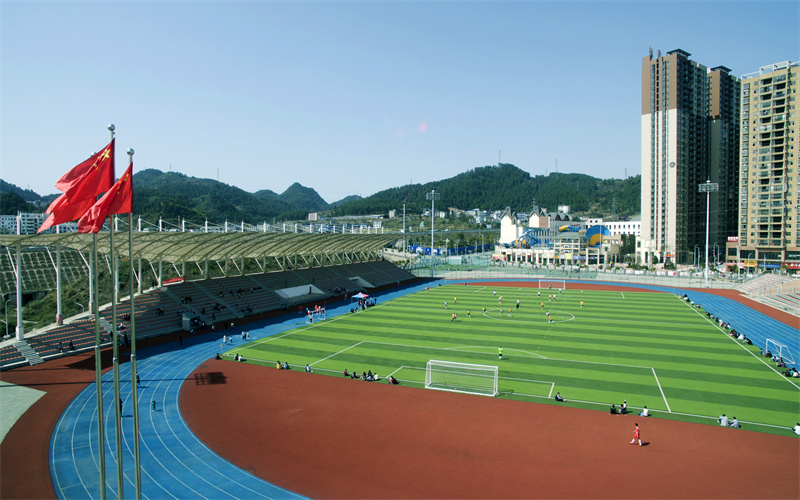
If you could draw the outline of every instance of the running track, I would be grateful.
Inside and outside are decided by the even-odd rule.
[[[233,465],[200,442],[185,423],[178,404],[180,389],[192,371],[219,351],[219,340],[204,336],[185,338],[182,348],[170,343],[139,350],[137,367],[141,378],[139,401],[141,443],[142,495],[145,499],[194,498],[305,498],[271,484]],[[96,388],[91,383],[68,406],[57,423],[50,441],[50,472],[56,494],[61,499],[100,499]],[[732,324],[738,331],[742,331],[758,345],[763,345],[763,339],[774,338],[789,346],[793,353],[800,353],[800,331],[731,299],[699,291],[636,284],[589,282],[587,283],[650,289],[688,296],[706,310]],[[123,403],[123,431],[124,497],[134,497],[133,423],[130,363],[120,364],[120,384]],[[109,370],[103,378],[106,475],[106,493],[109,498],[118,496],[114,418],[113,373]],[[253,340],[279,334],[304,324],[304,318],[294,317],[279,323],[275,320],[246,324]],[[424,284],[374,296],[381,302],[424,289]],[[347,313],[349,306],[344,304],[328,311],[329,318]],[[240,344],[242,327],[233,331],[234,342]],[[153,399],[157,404],[157,412],[150,411]],[[209,411],[214,411],[214,402],[209,400]]]

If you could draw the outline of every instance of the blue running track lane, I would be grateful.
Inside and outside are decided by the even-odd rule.
[[[193,434],[182,417],[179,406],[180,389],[191,372],[218,352],[221,334],[234,333],[235,345],[242,343],[240,335],[243,330],[250,331],[252,341],[282,333],[305,324],[305,318],[289,314],[273,320],[250,323],[231,331],[185,338],[182,348],[170,343],[139,350],[137,367],[141,378],[139,397],[142,497],[146,499],[234,499],[241,498],[298,499],[305,497],[269,483],[232,464],[212,451]],[[50,445],[50,469],[54,488],[58,499],[100,499],[99,454],[97,439],[97,408],[95,384],[91,384],[74,399],[61,416],[53,432]],[[800,331],[731,299],[700,291],[661,286],[611,282],[586,281],[586,283],[658,290],[681,296],[686,293],[690,299],[746,335],[757,345],[763,346],[767,338],[778,340],[800,359]],[[124,497],[135,497],[133,450],[133,420],[130,363],[121,363],[120,370],[123,433]],[[108,371],[103,378],[106,475],[106,495],[110,498],[117,497],[116,450],[114,420],[113,372]],[[373,296],[380,303],[439,284],[428,282]],[[328,318],[349,312],[350,304],[341,302],[338,306],[328,308]],[[498,281],[528,281],[522,278],[488,279],[455,280],[450,283]],[[156,400],[156,412],[151,411],[152,400]]]
[[[305,317],[289,314],[275,319],[245,324],[233,330],[184,338],[183,347],[174,342],[137,350],[137,367],[141,381],[139,389],[140,449],[142,497],[146,499],[235,499],[244,498],[285,499],[301,499],[305,497],[271,484],[232,464],[212,451],[193,434],[182,417],[179,406],[180,389],[191,372],[219,352],[221,336],[233,333],[234,345],[242,345],[241,331],[250,331],[252,341],[282,333],[305,324]],[[100,491],[96,384],[91,383],[68,406],[57,423],[51,438],[49,463],[53,485],[58,499],[100,499]],[[130,362],[120,364],[120,394],[123,401],[122,419],[124,487],[123,497],[135,499],[135,484],[131,371]],[[106,494],[108,498],[118,498],[116,439],[114,416],[113,372],[109,370],[102,378],[106,476]],[[382,302],[424,289],[427,283],[372,296]],[[340,301],[338,305],[325,311],[329,318],[348,313],[351,305]],[[151,403],[156,400],[156,411],[151,411]],[[213,411],[213,402],[209,401],[209,411]]]

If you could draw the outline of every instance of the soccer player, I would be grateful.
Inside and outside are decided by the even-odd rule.
[[[584,303],[582,300],[580,303],[580,307],[583,308]]]
[[[516,309],[518,310],[520,305],[520,301],[521,300],[517,299],[516,304]]]
[[[483,312],[484,316],[486,313],[486,309],[487,308],[483,307]]]
[[[503,350],[502,346],[501,348],[498,349],[498,351],[499,359],[502,360]]]
[[[446,300],[445,299],[444,304],[446,310],[448,306],[448,304]]]
[[[453,312],[451,322],[454,322],[456,318],[456,314],[454,313]]]
[[[469,311],[468,309],[467,314],[468,318],[472,317],[470,316],[471,312],[470,309]]]
[[[639,440],[638,441],[639,446],[642,446],[642,444],[640,436],[640,430],[638,424],[639,423],[635,423],[635,429],[633,438],[630,443],[631,444],[635,444],[635,441]]]
[[[457,297],[454,297],[454,304],[457,304]]]
[[[500,310],[500,316],[502,316],[504,311],[501,307]]]
[[[544,305],[542,301],[541,303],[541,309],[543,310],[544,309]]]

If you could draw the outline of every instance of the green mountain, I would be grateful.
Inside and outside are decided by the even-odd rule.
[[[294,183],[280,195],[268,189],[251,193],[215,180],[191,177],[181,173],[147,169],[134,174],[133,214],[155,225],[160,218],[176,225],[180,218],[199,225],[205,221],[259,224],[265,221],[306,219],[309,212],[329,212],[332,216],[382,214],[394,209],[400,210],[405,202],[407,211],[418,213],[431,206],[425,195],[433,189],[440,195],[436,207],[451,207],[464,210],[477,208],[495,210],[509,207],[516,212],[531,212],[534,203],[553,212],[561,205],[569,205],[573,213],[592,216],[629,216],[639,213],[641,176],[624,179],[600,179],[582,174],[552,173],[546,176],[533,176],[511,164],[475,168],[449,179],[423,184],[412,184],[385,190],[365,198],[353,195],[329,205],[314,189]],[[9,214],[19,211],[42,211],[56,195],[42,197],[31,191],[0,181],[0,213]]]
[[[640,212],[641,175],[627,179],[599,179],[583,174],[552,173],[546,176],[533,176],[510,163],[476,168],[451,178],[422,185],[417,184],[388,189],[362,199],[342,204],[333,209],[333,216],[378,214],[401,208],[404,202],[407,210],[421,211],[430,206],[426,196],[433,188],[440,195],[436,204],[440,207],[451,207],[464,210],[477,208],[488,209],[502,209],[509,206],[514,212],[531,212],[534,204],[554,212],[561,205],[570,205],[572,213],[591,215],[605,215],[613,213],[620,216],[631,216]]]

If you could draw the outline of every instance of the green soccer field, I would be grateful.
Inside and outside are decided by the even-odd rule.
[[[745,429],[784,434],[796,423],[800,409],[800,387],[777,372],[758,355],[758,349],[732,339],[698,311],[675,296],[667,293],[564,290],[508,287],[460,286],[450,285],[414,293],[359,312],[309,324],[283,334],[249,343],[225,354],[241,354],[248,361],[273,367],[277,359],[300,371],[308,363],[315,373],[341,377],[342,370],[378,373],[382,379],[391,374],[403,385],[424,388],[425,366],[430,359],[499,366],[499,398],[554,404],[553,397],[559,391],[571,406],[605,410],[626,400],[633,413],[646,405],[655,417],[713,423],[721,413],[738,417]],[[498,360],[498,348],[503,348],[503,360]]]

